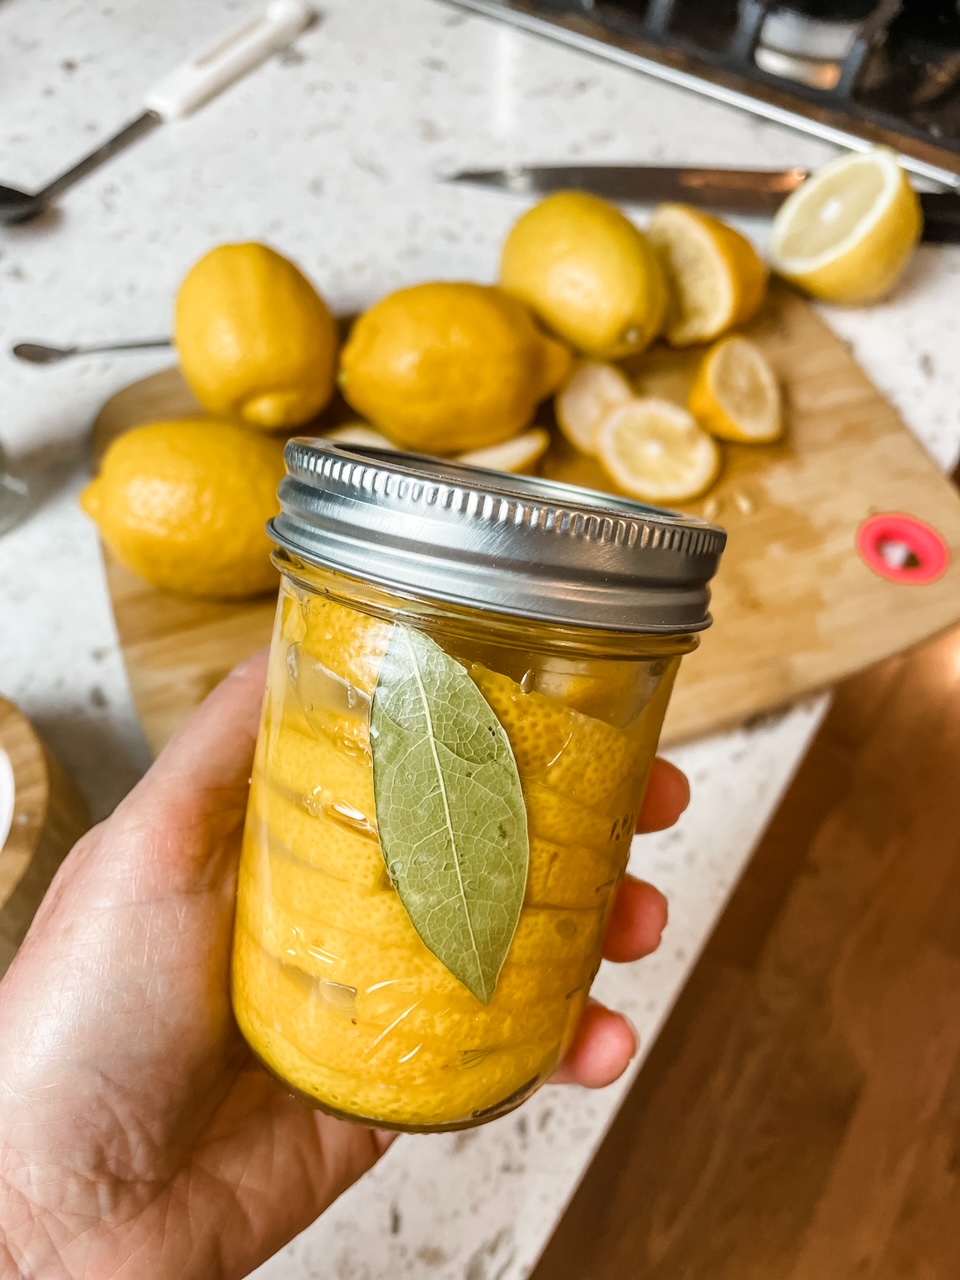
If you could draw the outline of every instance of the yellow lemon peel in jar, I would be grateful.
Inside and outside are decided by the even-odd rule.
[[[330,811],[335,807],[357,815],[357,823],[373,823],[375,805],[369,759],[353,756],[343,749],[343,745],[325,733],[302,732],[285,721],[271,755],[271,784],[285,793],[301,798],[304,808]]]
[[[388,878],[378,842],[357,831],[324,817],[313,805],[314,796],[300,797],[276,788],[268,790],[265,785],[251,800],[248,812],[250,824],[259,827],[258,843],[272,858],[291,860],[306,881],[313,869],[328,877],[356,881],[372,889],[383,887]]]
[[[303,649],[318,659],[335,675],[369,699],[375,690],[381,665],[390,642],[394,624],[373,615],[362,614],[329,597],[310,594],[299,599],[301,614],[297,624],[304,628]]]
[[[530,874],[527,889],[527,902],[539,906],[587,908],[593,903],[602,901],[600,895],[611,887],[619,878],[618,862],[606,852],[599,853],[587,848],[580,849],[575,857],[571,857],[570,848],[533,835],[531,842]]]
[[[374,692],[392,624],[319,595],[280,606],[281,638],[265,712],[267,725],[255,765],[240,890],[234,964],[234,995],[240,1027],[264,1062],[299,1090],[330,1110],[409,1128],[455,1126],[519,1099],[553,1070],[573,1035],[595,969],[598,946],[632,834],[630,803],[633,772],[652,752],[656,740],[641,721],[621,730],[540,694],[524,694],[519,684],[477,663],[468,669],[505,731],[517,761],[531,833],[526,896],[514,937],[489,1004],[482,1005],[421,941],[389,880],[375,833],[372,760],[347,733],[333,733],[314,705],[308,717],[293,684],[303,669],[287,659],[292,647],[351,685],[364,708]],[[328,710],[333,719],[357,712],[346,702]],[[355,877],[343,852],[359,857]],[[318,787],[321,803],[309,801]]]
[[[521,775],[574,798],[585,797],[593,804],[601,804],[622,788],[635,768],[635,746],[623,732],[535,691],[525,692],[522,686],[508,677],[473,663],[469,671],[504,726],[513,746]]]
[[[335,1112],[356,1116],[360,1104],[383,1125],[412,1128],[443,1126],[443,1115],[468,1116],[496,1108],[518,1088],[528,1092],[551,1065],[552,1053],[545,1058],[543,1044],[558,1040],[568,1043],[582,1008],[582,1000],[539,1002],[532,1037],[520,1022],[524,1006],[509,1024],[465,1025],[459,1029],[460,1047],[449,1047],[443,1086],[438,1090],[436,1056],[416,1047],[437,1039],[448,1023],[450,1011],[439,997],[402,996],[396,1007],[421,1021],[400,1045],[388,1022],[371,1023],[347,1009],[329,1008],[318,983],[267,955],[245,929],[237,930],[234,990],[241,1029],[267,1064],[280,1064],[295,1088]],[[271,1018],[260,1015],[263,991],[271,992]]]

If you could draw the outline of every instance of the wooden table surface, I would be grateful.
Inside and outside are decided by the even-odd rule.
[[[708,946],[533,1276],[533,1280],[945,1280],[960,1276],[960,629],[845,682]]]

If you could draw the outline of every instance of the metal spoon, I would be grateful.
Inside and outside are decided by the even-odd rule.
[[[28,221],[43,211],[49,201],[105,162],[124,147],[150,131],[162,122],[161,114],[152,110],[148,110],[38,192],[31,194],[12,187],[0,185],[0,223],[7,225]]]
[[[7,471],[5,453],[0,445],[0,536],[19,523],[26,513],[29,503],[29,488],[25,481]]]
[[[106,161],[123,148],[161,124],[187,115],[268,56],[289,44],[313,19],[314,13],[305,0],[272,0],[265,11],[219,41],[215,47],[189,60],[163,79],[146,94],[144,112],[96,149],[39,191],[33,194],[8,186],[0,186],[0,224],[7,225],[28,221],[40,213],[51,199]]]
[[[40,365],[56,363],[75,356],[112,352],[125,352],[138,350],[170,347],[173,339],[166,337],[133,341],[100,343],[83,345],[79,344],[64,347],[30,342],[20,342],[11,347],[11,354],[22,361]]]

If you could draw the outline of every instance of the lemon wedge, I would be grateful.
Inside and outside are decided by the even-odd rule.
[[[389,450],[396,450],[397,446],[385,435],[365,423],[357,422],[342,425],[327,432],[325,438],[340,444],[379,448]]]
[[[462,453],[455,459],[460,463],[508,473],[527,473],[547,450],[550,442],[549,432],[541,428],[533,428],[501,444]]]
[[[671,345],[679,347],[713,340],[730,329],[744,323],[756,313],[765,298],[768,274],[766,267],[750,241],[726,224],[689,206],[677,204],[663,204],[655,211],[648,233],[665,269],[672,296],[664,334]]]
[[[698,496],[712,484],[719,472],[721,456],[716,442],[698,426],[691,414],[671,402],[655,398],[637,398],[610,411],[598,426],[595,439],[597,456],[611,479],[625,494],[655,503],[684,501]]]
[[[858,304],[877,300],[893,288],[907,264],[922,233],[922,215],[919,200],[892,150],[880,147],[863,153],[844,154],[824,167],[799,187],[782,205],[773,222],[769,253],[771,264],[777,272],[818,298],[839,303]]]
[[[625,375],[613,365],[591,361],[582,363],[577,367],[571,379],[555,398],[555,409],[558,423],[566,438],[581,452],[590,456],[595,452],[594,437],[597,425],[610,409],[633,398],[634,392]]]
[[[733,336],[721,340],[710,349],[701,364],[690,393],[689,406],[691,412],[703,428],[720,439],[744,443],[761,443],[776,440],[783,433],[781,391],[772,369],[757,346],[743,337]]]
[[[549,432],[541,428],[533,428],[501,444],[465,452],[455,456],[453,461],[488,469],[515,473],[528,472],[549,447],[550,439]],[[358,422],[345,424],[326,433],[325,438],[340,444],[374,447],[384,450],[398,451],[399,447],[385,435],[365,423]]]

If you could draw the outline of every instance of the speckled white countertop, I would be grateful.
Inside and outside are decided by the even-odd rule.
[[[0,231],[0,441],[33,484],[37,508],[27,522],[0,541],[0,688],[34,720],[83,788],[97,817],[109,812],[149,762],[126,685],[93,529],[76,508],[91,418],[110,393],[170,361],[163,355],[78,361],[42,370],[15,364],[5,353],[14,339],[88,340],[167,333],[174,289],[188,266],[215,242],[262,237],[300,261],[337,309],[357,308],[393,287],[431,277],[492,279],[500,241],[519,208],[511,199],[437,185],[434,174],[454,167],[568,158],[770,165],[820,162],[830,151],[812,139],[430,0],[323,0],[321,20],[289,53],[267,64],[188,121],[159,130],[64,197],[59,212],[30,227]],[[547,1088],[518,1114],[468,1134],[401,1140],[374,1173],[257,1274],[260,1280],[396,1280],[516,1280],[528,1274],[630,1082],[601,1094]],[[6,1],[0,8],[0,180],[35,187],[139,111],[143,89],[183,57],[233,25],[251,5],[233,0]],[[694,802],[676,831],[637,842],[633,864],[670,894],[673,918],[660,955],[635,967],[601,972],[598,992],[630,1013],[648,1045],[666,1015],[823,711],[822,699],[762,726],[701,742],[674,754],[694,779]],[[895,299],[873,310],[829,314],[866,368],[944,467],[954,460],[960,440],[959,250],[923,248]]]

